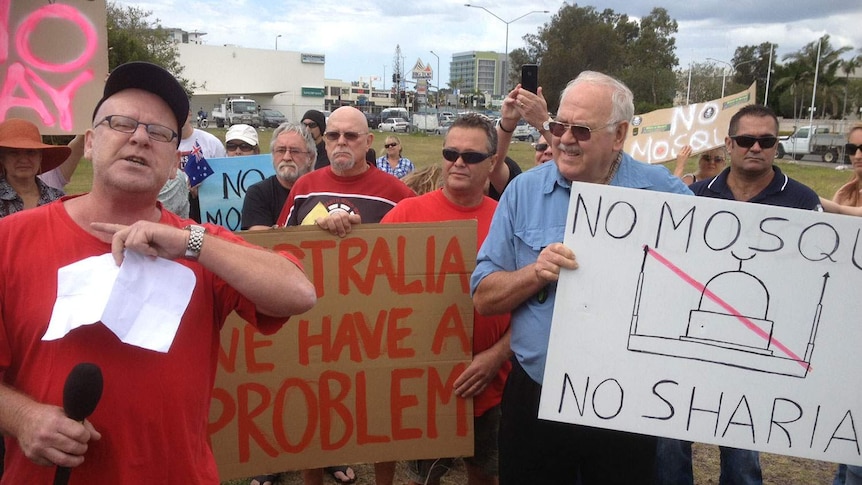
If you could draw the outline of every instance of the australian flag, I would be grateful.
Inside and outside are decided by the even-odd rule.
[[[214,172],[203,155],[201,147],[197,141],[195,141],[194,147],[188,155],[184,170],[189,178],[191,187],[195,187],[201,183]]]

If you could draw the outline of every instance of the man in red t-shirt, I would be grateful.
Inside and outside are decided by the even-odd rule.
[[[468,115],[455,120],[444,139],[442,169],[443,187],[418,197],[403,200],[383,218],[382,223],[427,222],[474,219],[478,222],[477,251],[487,235],[497,203],[484,194],[490,174],[496,163],[502,163],[495,155],[497,140],[495,128],[486,118],[476,115]],[[500,417],[500,404],[504,385],[510,368],[509,314],[483,316],[474,312],[473,359],[470,366],[454,381],[456,396],[474,399],[474,456],[465,458],[469,485],[489,485],[497,483],[498,467],[497,439]],[[452,465],[445,460],[415,460],[407,463],[412,485],[425,484],[439,484],[440,479]]]
[[[71,484],[160,483],[219,484],[218,472],[208,441],[207,426],[211,394],[216,372],[220,327],[234,310],[265,334],[277,331],[291,315],[307,312],[316,301],[315,291],[295,258],[256,247],[214,225],[199,226],[168,211],[156,200],[161,188],[175,174],[179,163],[178,134],[189,111],[186,92],[169,72],[150,63],[134,62],[117,67],[106,81],[104,95],[94,111],[93,127],[85,133],[85,157],[93,162],[93,191],[0,219],[0,396],[0,429],[6,437],[6,466],[2,484],[50,483],[57,467],[71,467]],[[167,352],[125,344],[102,321],[80,327],[55,340],[43,341],[58,293],[58,270],[89,257],[110,254],[119,266],[129,251],[174,261],[194,274],[195,286]],[[95,363],[102,371],[104,389],[95,411],[81,423],[66,416],[62,407],[65,377],[79,362]],[[129,300],[139,295],[127,292]]]

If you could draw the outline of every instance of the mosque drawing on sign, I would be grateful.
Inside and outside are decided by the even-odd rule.
[[[770,319],[770,290],[755,274],[743,270],[743,263],[747,260],[734,255],[738,262],[738,269],[716,273],[702,286],[698,306],[689,310],[684,334],[671,336],[642,333],[638,328],[640,307],[644,284],[644,271],[648,257],[664,258],[645,245],[634,302],[628,340],[628,351],[647,353],[708,362],[773,374],[805,378],[809,371],[829,274],[824,274],[819,300],[817,302],[808,340],[802,355],[782,344],[775,331],[781,327]],[[729,300],[733,295],[745,295],[737,301]]]

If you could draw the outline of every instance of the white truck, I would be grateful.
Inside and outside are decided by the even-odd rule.
[[[214,121],[219,128],[223,128],[225,125],[230,126],[241,123],[250,125],[256,128],[260,125],[260,117],[258,111],[258,106],[255,100],[241,96],[233,97],[221,98],[216,106],[212,109],[210,124]]]
[[[846,139],[845,134],[833,132],[830,126],[809,125],[798,128],[790,135],[779,140],[777,151],[777,156],[783,159],[787,154],[800,161],[807,154],[820,155],[823,162],[835,164],[843,154],[843,150]]]
[[[435,132],[439,126],[437,114],[425,113],[414,113],[412,116],[411,124],[414,130],[429,133]]]

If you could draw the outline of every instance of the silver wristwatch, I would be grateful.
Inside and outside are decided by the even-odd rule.
[[[184,256],[187,260],[197,261],[201,251],[203,243],[204,235],[206,231],[205,227],[198,225],[189,225],[184,228],[190,231],[186,250]]]

